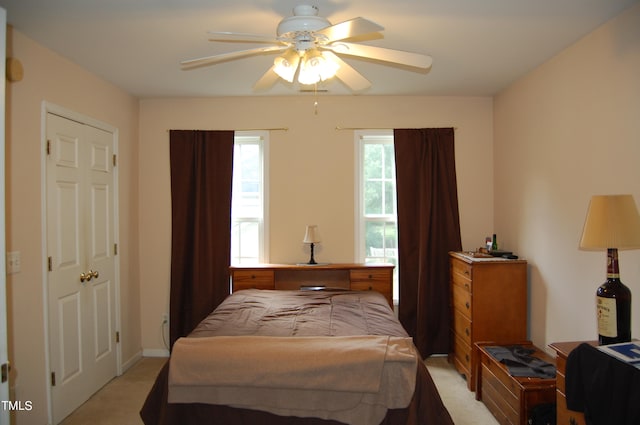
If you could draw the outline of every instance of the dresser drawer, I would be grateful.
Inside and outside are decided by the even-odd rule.
[[[470,279],[465,275],[464,275],[457,273],[452,273],[451,278],[453,285],[457,286],[464,290],[468,292],[472,292],[473,283],[471,279]]]
[[[472,341],[471,328],[471,320],[467,317],[463,315],[460,311],[454,309],[453,320],[453,328],[456,335],[466,344],[470,346]]]
[[[465,315],[467,318],[471,319],[472,315],[472,311],[471,294],[462,287],[457,285],[452,285],[452,292],[454,312],[458,311]]]
[[[459,335],[455,334],[453,337],[454,351],[457,362],[462,368],[461,373],[465,375],[467,380],[471,379],[470,378],[471,368],[471,358],[472,354],[471,350],[471,346],[465,343],[464,341]]]
[[[261,270],[245,269],[243,270],[235,270],[232,274],[232,279],[233,291],[245,289],[275,289],[274,270]]]
[[[462,261],[455,259],[451,261],[451,269],[453,277],[457,276],[468,280],[472,280],[472,265]]]

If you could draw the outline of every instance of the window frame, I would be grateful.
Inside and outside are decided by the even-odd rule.
[[[354,155],[356,164],[354,180],[355,186],[354,190],[356,199],[354,211],[354,257],[358,263],[365,263],[367,257],[372,257],[366,253],[365,226],[367,221],[376,221],[389,222],[389,218],[383,218],[386,214],[367,220],[364,213],[365,209],[364,200],[364,148],[366,144],[380,143],[381,144],[393,144],[393,129],[383,130],[385,129],[371,130],[362,129],[354,131],[354,141],[355,151]],[[393,297],[397,302],[398,296],[398,266],[394,267],[393,286]],[[394,209],[396,209],[395,222],[397,228],[397,201]],[[395,168],[393,174],[395,180]]]
[[[259,175],[260,182],[259,197],[261,200],[261,217],[235,217],[233,213],[233,196],[232,200],[231,225],[230,232],[233,232],[233,228],[236,223],[243,222],[258,222],[258,258],[256,263],[269,263],[269,257],[268,245],[269,235],[269,218],[268,214],[269,208],[268,202],[269,198],[269,172],[268,168],[269,160],[269,149],[268,151],[269,132],[262,130],[252,130],[250,131],[236,131],[234,134],[234,147],[239,144],[256,144],[259,148],[259,154],[261,161]],[[253,262],[234,261],[234,253],[231,251],[231,265],[236,266],[249,264],[253,264]],[[234,156],[234,169],[236,165],[236,159]]]

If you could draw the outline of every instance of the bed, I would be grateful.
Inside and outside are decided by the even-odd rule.
[[[374,291],[318,290],[270,290],[248,289],[233,293],[196,327],[188,337],[178,339],[173,347],[171,357],[160,372],[140,412],[144,425],[197,424],[300,424],[319,425],[344,423],[354,425],[384,424],[397,425],[453,424],[432,380],[411,339],[395,317],[384,296]]]

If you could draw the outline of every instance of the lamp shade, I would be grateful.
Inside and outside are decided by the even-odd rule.
[[[277,57],[274,61],[274,71],[279,76],[285,80],[292,83],[299,64],[300,58],[298,54],[295,50],[288,50],[284,55]]]
[[[580,249],[587,250],[600,250],[610,248],[615,248],[620,250],[640,248],[640,217],[634,199],[632,195],[596,195],[591,198],[580,243]]]
[[[298,81],[302,84],[309,85],[332,78],[336,73],[339,67],[339,65],[332,60],[322,55],[322,53],[315,49],[311,49],[306,51],[301,63],[298,77]]]
[[[316,243],[320,242],[320,239],[317,230],[317,225],[307,225],[303,243]]]

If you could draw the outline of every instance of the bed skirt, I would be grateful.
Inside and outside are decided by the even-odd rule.
[[[169,361],[165,365],[160,372],[140,412],[141,417],[145,425],[251,425],[259,424],[264,425],[337,425],[341,422],[316,418],[305,418],[280,416],[261,411],[235,408],[221,405],[197,404],[171,404],[167,402],[168,390],[168,371]],[[453,421],[445,407],[430,375],[424,363],[419,362],[415,390],[413,397],[408,407],[401,409],[390,409],[380,425],[453,425]]]

